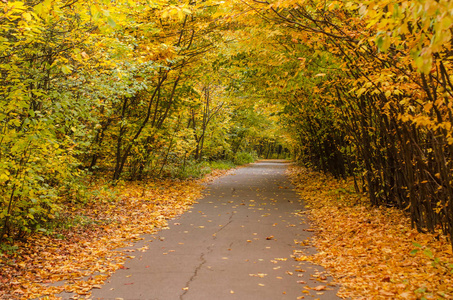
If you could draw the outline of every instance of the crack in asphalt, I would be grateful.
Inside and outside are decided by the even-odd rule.
[[[186,281],[185,288],[186,288],[179,298],[181,300],[183,300],[183,298],[187,293],[189,291],[189,287],[190,283],[194,281],[197,276],[199,271],[203,266],[206,262],[205,255],[206,255],[210,254],[213,250],[213,248],[214,244],[212,244],[206,248],[207,252],[202,252],[199,258],[200,262],[200,264],[195,268],[194,272],[187,282]],[[235,213],[233,212],[232,212],[227,223],[219,229],[213,234],[213,240],[217,240],[217,234],[223,230],[226,227],[231,224],[233,220],[232,220]]]
[[[220,232],[230,224],[232,223],[232,219],[235,213],[236,212],[232,212],[227,223],[218,230],[213,234],[213,239],[215,240],[217,238],[217,234]]]
[[[194,272],[191,277],[187,282],[185,285],[185,289],[186,288],[182,294],[179,296],[180,300],[183,300],[183,298],[186,294],[188,291],[189,286],[191,282],[195,279],[198,274],[198,272],[206,262],[205,255],[205,253],[201,253],[200,257],[199,259],[201,260],[200,264],[196,267]],[[212,252],[212,245],[207,248],[207,250],[206,255]]]

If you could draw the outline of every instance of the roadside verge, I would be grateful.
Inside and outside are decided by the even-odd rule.
[[[394,208],[374,207],[368,204],[364,195],[355,193],[352,182],[345,180],[338,180],[332,177],[293,165],[287,172],[300,195],[305,202],[309,215],[317,235],[312,241],[320,253],[310,256],[300,256],[298,260],[308,260],[326,267],[341,285],[341,289],[338,295],[345,298],[364,299],[453,299],[453,257],[451,247],[447,237],[437,233],[419,233],[411,227],[410,219],[401,211]]]

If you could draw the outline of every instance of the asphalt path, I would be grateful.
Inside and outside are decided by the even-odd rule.
[[[121,299],[128,300],[137,299],[158,300],[251,299],[267,300],[286,299],[340,299],[335,295],[338,289],[323,268],[308,262],[294,260],[294,253],[301,251],[306,254],[313,254],[316,250],[307,245],[307,241],[313,234],[304,212],[304,205],[285,176],[286,162],[275,160],[265,160],[237,169],[230,175],[224,176],[208,184],[205,196],[187,212],[176,219],[169,221],[169,229],[161,231],[157,234],[148,236],[137,247],[145,245],[149,248],[146,252],[136,252],[134,258],[127,261],[122,269],[118,270],[101,289],[93,290],[92,299]]]

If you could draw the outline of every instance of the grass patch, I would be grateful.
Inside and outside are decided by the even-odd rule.
[[[186,179],[193,178],[195,179],[200,178],[216,170],[226,170],[234,168],[238,165],[232,161],[228,160],[220,160],[216,161],[200,161],[202,162],[191,161],[187,162],[185,166],[181,167],[172,171],[172,177],[182,179]]]

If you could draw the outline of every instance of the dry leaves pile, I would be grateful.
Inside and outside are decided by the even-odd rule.
[[[301,256],[297,260],[309,260],[325,266],[342,286],[338,295],[345,298],[350,297],[356,299],[453,299],[453,256],[449,241],[442,234],[422,234],[411,228],[409,219],[401,211],[390,208],[378,208],[369,206],[364,196],[354,193],[351,182],[340,180],[293,165],[289,172],[293,182],[301,196],[306,202],[310,217],[314,224],[317,232],[314,243],[320,252],[313,256]]]
[[[128,254],[114,249],[126,246],[132,242],[141,239],[140,234],[153,233],[156,229],[165,228],[167,220],[180,214],[199,198],[202,187],[197,181],[160,181],[147,184],[128,183],[122,187],[115,187],[118,197],[103,197],[101,192],[96,199],[91,201],[86,205],[70,208],[65,217],[69,219],[76,219],[83,215],[84,224],[76,226],[64,231],[60,231],[58,237],[41,235],[36,235],[17,245],[20,249],[14,254],[0,256],[0,299],[26,299],[49,296],[45,299],[55,299],[54,295],[64,291],[77,293],[79,295],[89,295],[92,288],[99,287],[109,275],[122,266]]]

